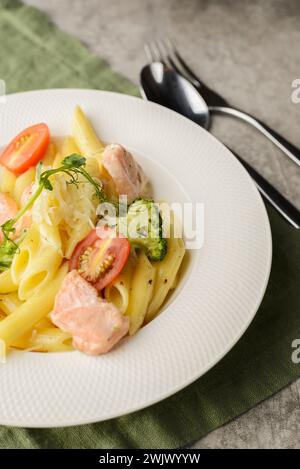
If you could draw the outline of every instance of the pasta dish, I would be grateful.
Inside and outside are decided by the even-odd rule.
[[[151,185],[141,167],[130,152],[120,144],[104,144],[97,135],[91,123],[80,107],[76,107],[72,121],[72,135],[61,139],[52,137],[46,124],[40,123],[26,129],[16,136],[0,155],[0,356],[3,362],[10,348],[41,352],[61,352],[75,349],[90,355],[106,354],[127,335],[131,336],[157,316],[171,291],[176,287],[185,249],[183,240],[174,234],[174,216],[163,209],[163,203],[152,200]]]

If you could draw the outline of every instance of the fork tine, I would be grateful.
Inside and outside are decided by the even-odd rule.
[[[180,64],[181,63],[177,60],[176,53],[175,55],[176,50],[174,46],[169,38],[163,38],[165,39],[156,40],[157,46],[160,51],[160,52],[164,57],[166,61],[166,64],[172,68],[178,73],[183,76],[190,81],[192,80],[190,76]]]
[[[191,68],[190,68],[181,56],[175,46],[173,41],[168,37],[165,40],[165,41],[167,45],[169,52],[172,53],[178,62],[180,66],[182,71],[184,72],[185,76],[197,86],[201,86],[201,84],[198,78]]]
[[[150,62],[154,62],[156,61],[164,63],[162,55],[159,47],[156,41],[150,41],[152,42],[148,43],[144,46],[145,52],[147,57]]]
[[[176,72],[182,75],[190,81],[197,87],[202,86],[199,80],[194,73],[179,54],[173,42],[169,37],[161,39],[157,39],[146,44],[144,47],[146,55],[150,63],[153,62],[158,61],[169,67],[173,68]]]
[[[152,49],[148,43],[147,42],[144,46],[144,50],[147,58],[150,63],[154,62],[155,60]]]
[[[157,39],[156,42],[158,48],[162,57],[163,57],[164,63],[172,68],[179,73],[181,73],[176,64],[173,60],[169,53],[167,46],[166,48],[166,43],[164,39]]]

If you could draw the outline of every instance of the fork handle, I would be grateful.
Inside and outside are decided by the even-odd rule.
[[[213,106],[208,109],[214,113],[228,115],[242,120],[256,128],[259,131],[274,144],[283,152],[295,163],[300,167],[300,150],[295,146],[279,134],[264,123],[249,114],[235,108],[227,107],[221,107]]]
[[[276,210],[280,213],[283,218],[291,224],[294,228],[299,229],[300,227],[300,211],[293,205],[262,176],[250,165],[232,150],[229,147],[229,149],[241,163],[247,171],[254,181],[257,187],[260,192]]]

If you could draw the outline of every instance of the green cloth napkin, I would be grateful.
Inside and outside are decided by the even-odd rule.
[[[204,376],[185,389],[158,404],[130,415],[100,423],[75,427],[52,429],[23,429],[0,426],[0,448],[177,448],[191,443],[256,405],[300,376],[300,365],[293,364],[291,357],[293,340],[300,337],[300,317],[299,313],[300,287],[300,260],[299,239],[300,233],[288,226],[272,209],[268,209],[273,233],[274,253],[271,277],[266,295],[254,321],[234,349],[216,366]],[[76,87],[112,90],[137,95],[137,89],[125,79],[111,70],[97,57],[93,55],[75,39],[61,32],[49,22],[46,16],[37,10],[23,5],[18,0],[0,0],[0,77],[6,81],[7,92],[56,87]]]

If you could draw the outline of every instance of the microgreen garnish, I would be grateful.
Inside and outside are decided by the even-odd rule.
[[[66,183],[78,186],[79,183],[88,182],[94,187],[96,196],[98,197],[100,202],[106,202],[106,196],[102,188],[101,183],[97,182],[85,169],[86,160],[87,159],[78,154],[72,154],[63,159],[62,164],[58,168],[50,169],[41,172],[42,165],[40,163],[37,167],[37,175],[38,187],[24,206],[19,211],[14,218],[8,220],[0,227],[3,234],[3,241],[0,247],[0,272],[5,270],[10,267],[14,255],[18,252],[19,246],[11,237],[15,231],[15,223],[31,208],[35,201],[40,195],[44,189],[52,191],[53,187],[51,182],[50,177],[58,173],[63,173],[70,177],[69,178]],[[80,181],[79,178],[80,175],[84,177],[87,181]]]

